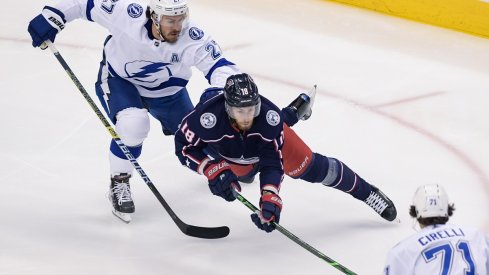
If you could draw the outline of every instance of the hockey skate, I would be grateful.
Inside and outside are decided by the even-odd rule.
[[[112,212],[118,218],[127,223],[131,221],[130,213],[134,213],[135,209],[134,203],[131,197],[131,194],[129,182],[131,175],[126,173],[122,173],[111,178],[110,190],[108,195],[113,207]]]
[[[392,221],[396,219],[397,213],[395,206],[391,200],[382,192],[375,186],[371,185],[372,190],[368,198],[363,201],[377,212],[380,216],[388,221]]]

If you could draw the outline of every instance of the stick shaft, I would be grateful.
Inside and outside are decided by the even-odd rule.
[[[332,266],[337,269],[341,271],[345,274],[352,275],[357,275],[355,273],[339,263],[330,258],[298,237],[293,234],[278,223],[272,222],[276,227],[277,230],[290,239],[314,255],[325,261]],[[256,207],[239,193],[235,192],[235,197],[253,212],[259,211],[260,210]]]
[[[200,227],[186,224],[178,217],[169,205],[156,188],[150,179],[129,150],[127,146],[123,143],[117,133],[92,99],[76,76],[51,41],[48,40],[44,42],[50,49],[53,53],[70,78],[77,87],[80,92],[107,130],[113,139],[150,189],[165,209],[175,223],[184,234],[194,237],[212,239],[226,237],[229,233],[229,228],[224,226],[215,228]]]

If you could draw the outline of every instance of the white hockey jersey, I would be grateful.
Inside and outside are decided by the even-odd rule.
[[[207,33],[192,22],[188,22],[188,27],[183,30],[177,42],[172,44],[153,39],[151,32],[151,20],[147,19],[145,14],[147,3],[130,0],[65,0],[53,7],[63,13],[67,22],[80,18],[96,22],[110,31],[110,35],[104,47],[104,58],[99,76],[101,82],[109,76],[115,76],[123,78],[135,85],[142,96],[147,97],[160,97],[172,95],[187,85],[192,73],[190,68],[194,66],[203,72],[211,86],[223,87],[228,76],[239,72],[236,66],[223,57],[220,47]]]
[[[385,275],[461,275],[489,275],[489,239],[480,231],[470,228],[451,225],[437,225],[435,226],[429,226],[424,228],[414,235],[402,241],[391,249],[387,257],[387,262],[384,271]]]

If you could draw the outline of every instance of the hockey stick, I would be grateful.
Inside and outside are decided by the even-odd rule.
[[[112,137],[113,139],[150,189],[165,209],[180,230],[186,235],[199,238],[210,239],[222,238],[228,236],[230,229],[226,226],[208,228],[210,227],[201,227],[187,224],[182,221],[174,212],[158,191],[150,179],[126,146],[122,141],[109,122],[105,117],[89,95],[61,55],[49,39],[43,42],[48,46],[68,75],[77,87],[80,92]]]
[[[357,275],[357,274],[335,261],[316,249],[299,238],[290,232],[278,223],[272,222],[276,227],[277,230],[290,239],[302,247],[321,259],[322,259],[335,268],[339,270],[345,274],[352,275]],[[253,212],[257,212],[260,210],[256,207],[239,193],[235,190],[233,190],[236,198],[241,202]]]

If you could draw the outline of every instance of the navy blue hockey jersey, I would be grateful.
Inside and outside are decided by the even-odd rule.
[[[226,159],[230,163],[241,165],[258,164],[260,173],[260,186],[271,184],[279,188],[284,176],[281,150],[283,143],[283,121],[280,109],[267,99],[261,96],[261,109],[259,115],[254,119],[252,127],[246,133],[233,126],[226,112],[224,96],[221,94],[203,103],[197,105],[195,109],[183,119],[179,130],[175,135],[175,143],[176,153],[181,163],[196,172],[202,174],[208,158],[208,153],[212,152],[212,157]]]

